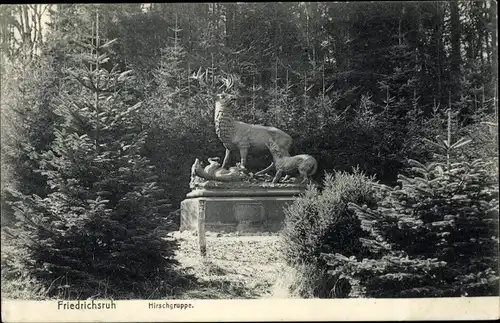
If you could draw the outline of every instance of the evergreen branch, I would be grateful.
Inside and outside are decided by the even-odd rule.
[[[91,77],[86,76],[82,77],[77,73],[72,71],[68,71],[74,79],[78,81],[81,85],[95,92],[98,91],[93,82]]]
[[[115,43],[118,39],[114,38],[116,39],[113,39],[100,46],[101,50],[103,47],[104,49],[109,47]]]
[[[473,141],[470,139],[461,138],[461,139],[456,142],[452,145],[451,144],[450,149],[456,149],[465,145]]]

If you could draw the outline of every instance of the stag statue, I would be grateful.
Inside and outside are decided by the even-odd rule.
[[[235,120],[231,108],[231,104],[236,98],[236,96],[225,92],[231,89],[234,83],[233,78],[230,74],[227,78],[221,78],[226,88],[224,92],[217,95],[215,106],[215,127],[216,133],[226,149],[224,159],[222,164],[222,168],[226,168],[230,157],[231,151],[239,150],[241,159],[240,163],[240,167],[245,168],[249,149],[262,150],[266,150],[270,138],[274,142],[277,148],[283,156],[289,156],[289,150],[292,143],[292,139],[290,135],[275,127],[251,124]],[[266,170],[270,169],[273,165],[272,163]]]

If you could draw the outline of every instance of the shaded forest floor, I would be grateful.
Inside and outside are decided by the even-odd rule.
[[[288,288],[295,278],[291,269],[280,261],[278,249],[278,236],[269,234],[237,236],[233,234],[219,234],[208,231],[206,236],[207,246],[207,256],[202,258],[199,248],[198,236],[190,232],[182,232],[176,231],[169,234],[170,238],[176,239],[179,243],[179,249],[175,251],[176,265],[176,274],[172,277],[170,291],[165,294],[158,294],[153,288],[149,297],[134,295],[119,295],[116,299],[245,299],[268,298],[291,298]],[[23,277],[4,279],[6,272],[2,266],[2,295],[3,299],[43,300],[56,299],[48,296],[35,282]],[[2,265],[8,255],[16,257],[21,257],[6,240],[2,245]]]
[[[196,279],[196,285],[192,285],[175,298],[190,299],[232,299],[239,298],[244,299],[278,297],[288,297],[279,284],[287,267],[278,260],[278,235],[235,236],[230,234],[224,234],[217,236],[217,234],[208,232],[206,237],[207,243],[207,256],[204,258],[200,255],[198,237],[191,232],[175,232],[174,237],[179,239],[180,247],[176,255],[179,265],[186,274],[191,275]]]

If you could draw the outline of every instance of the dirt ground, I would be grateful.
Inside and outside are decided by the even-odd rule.
[[[207,232],[206,236],[207,246],[207,255],[203,258],[199,252],[198,236],[191,232],[175,232],[174,237],[180,240],[180,249],[177,253],[176,257],[185,272],[194,276],[200,282],[198,287],[185,292],[182,296],[186,298],[209,298],[213,299],[258,298],[280,297],[278,282],[286,269],[283,263],[278,259],[278,235],[269,235],[237,236],[233,234],[219,234]]]

